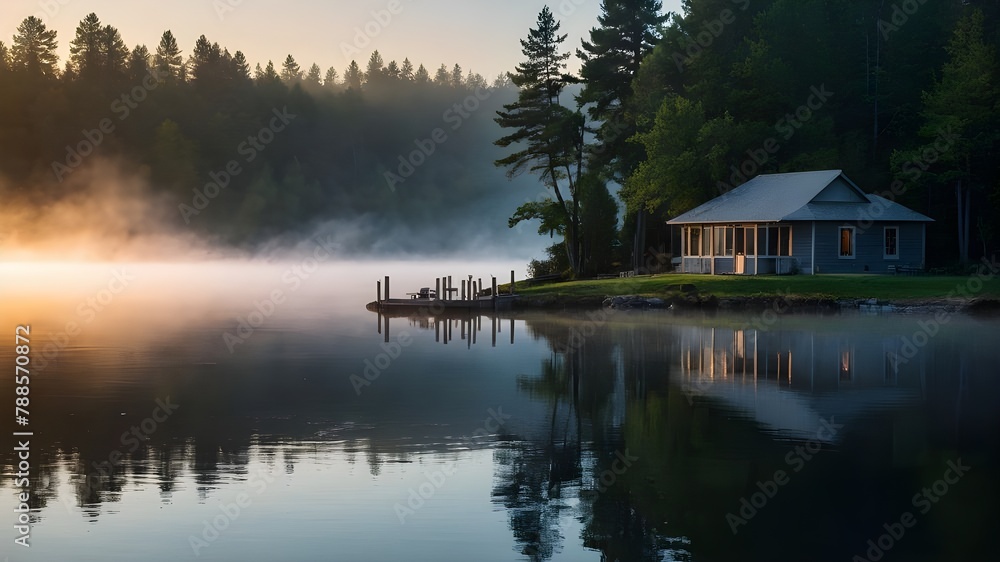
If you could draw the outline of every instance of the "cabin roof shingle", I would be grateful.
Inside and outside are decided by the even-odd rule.
[[[669,221],[668,224],[725,223],[801,221],[845,221],[872,220],[898,222],[934,222],[930,218],[877,195],[866,194],[839,170],[827,170],[808,172],[760,175],[736,188],[689,211]],[[853,192],[858,201],[813,201],[839,178],[848,189]]]

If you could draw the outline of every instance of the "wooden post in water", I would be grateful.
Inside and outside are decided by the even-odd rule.
[[[390,278],[389,276],[385,276],[385,284],[384,288],[385,292],[385,299],[386,301],[390,300]]]
[[[484,290],[484,286],[482,280],[482,278],[478,278],[478,284],[479,292],[477,292],[477,299],[480,295]]]
[[[497,280],[494,275],[492,278],[492,292],[491,294],[493,306],[494,311],[496,311],[497,303]],[[495,328],[494,331],[495,334]],[[495,341],[495,336],[494,339]]]
[[[515,273],[512,269],[511,273],[511,277],[510,292],[511,296],[513,296],[515,292]]]
[[[449,300],[451,300],[452,291],[450,290],[454,287],[453,285],[452,276],[449,275],[447,279],[448,279],[447,284],[448,289],[447,292]]]
[[[475,283],[477,282],[473,282],[472,285],[472,298],[469,300],[474,300],[474,301],[478,300],[479,296],[479,292],[480,286]]]
[[[492,329],[491,327],[492,337],[492,347],[496,348],[497,338],[497,318],[496,314],[491,316]]]
[[[472,275],[468,275],[468,280],[467,284],[468,290],[468,300],[474,300],[473,282],[472,280],[473,276]]]
[[[512,346],[514,343],[514,330],[515,320],[512,316],[510,319],[510,342]]]
[[[440,300],[442,298],[441,293],[441,278],[436,278],[435,281],[435,292],[436,298]]]
[[[382,294],[381,281],[377,281],[377,304],[381,305],[382,299]]]
[[[466,288],[466,284],[465,280],[461,280],[461,300],[464,301],[467,299]]]

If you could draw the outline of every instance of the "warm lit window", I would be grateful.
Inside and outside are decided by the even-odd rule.
[[[853,227],[841,227],[840,230],[839,257],[844,258],[855,258],[855,231]]]
[[[898,227],[886,227],[884,231],[884,257],[887,259],[896,259],[899,257],[898,250]]]

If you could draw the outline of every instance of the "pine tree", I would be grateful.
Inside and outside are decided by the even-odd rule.
[[[393,59],[386,67],[386,77],[392,80],[396,80],[400,79],[401,75],[401,71],[398,64]]]
[[[434,83],[439,86],[446,86],[450,85],[451,81],[451,75],[447,68],[445,64],[441,64],[436,73],[434,79]]]
[[[313,87],[317,88],[321,86],[322,79],[320,67],[314,62],[310,67],[306,75],[305,80],[306,84]]]
[[[577,49],[577,56],[582,60],[581,73],[584,86],[577,103],[588,106],[590,118],[604,122],[597,132],[599,151],[595,151],[596,165],[603,167],[618,181],[624,180],[642,159],[641,149],[627,142],[636,132],[635,116],[630,114],[628,106],[633,96],[632,83],[644,58],[653,48],[659,38],[658,29],[667,18],[661,14],[662,6],[660,0],[602,0],[602,12],[598,19],[601,27],[590,29],[590,41],[582,41],[582,49]]]
[[[175,38],[170,30],[166,30],[162,35],[154,56],[154,66],[163,80],[168,80],[183,81],[186,74],[180,49]]]
[[[567,35],[559,35],[560,23],[555,20],[549,8],[545,7],[538,16],[537,27],[529,30],[528,38],[520,41],[525,59],[511,76],[511,80],[519,89],[517,101],[506,105],[495,120],[501,127],[515,130],[494,143],[503,148],[515,147],[514,153],[496,162],[496,166],[506,168],[509,178],[526,171],[537,173],[545,186],[553,191],[556,201],[546,205],[531,203],[521,206],[509,221],[512,227],[522,220],[533,219],[551,220],[553,210],[561,219],[566,235],[566,250],[573,272],[579,274],[581,270],[579,202],[577,188],[583,167],[584,118],[579,111],[574,112],[560,104],[560,95],[571,80],[564,72],[569,54],[560,52],[560,47]],[[568,183],[566,195],[561,186],[563,179]]]
[[[400,69],[400,78],[407,81],[414,81],[414,68],[411,62],[408,58],[404,58],[403,64]]]
[[[145,45],[136,45],[131,52],[129,56],[128,67],[128,73],[130,81],[134,83],[139,83],[149,74],[150,70],[152,57]]]
[[[425,66],[421,64],[414,75],[414,82],[418,84],[426,84],[430,83],[430,76]]]
[[[302,80],[302,70],[291,54],[288,54],[282,66],[281,79],[288,84],[293,84]]]
[[[56,31],[47,29],[42,21],[34,16],[29,16],[18,26],[16,34],[13,39],[10,56],[14,67],[26,71],[29,75],[51,77],[55,75],[57,71],[58,56],[56,52],[57,45],[56,38]],[[4,66],[6,62],[0,62],[0,66]]]
[[[346,88],[358,91],[361,89],[364,78],[359,66],[356,61],[352,60],[345,73],[344,79]]]
[[[11,68],[11,63],[9,50],[4,43],[0,40],[0,75],[9,72]]]
[[[102,27],[99,19],[95,13],[90,13],[80,22],[76,30],[75,37],[70,43],[70,59],[78,75],[84,78],[93,78],[99,75],[102,64]]]
[[[250,78],[250,70],[248,62],[244,54],[238,50],[234,55],[232,60],[233,72],[238,79],[249,80]]]
[[[463,70],[459,64],[455,64],[452,70],[451,74],[450,83],[452,87],[459,88],[463,87],[464,81],[464,77]]]
[[[206,86],[217,82],[222,72],[220,48],[218,44],[213,44],[202,34],[197,40],[188,65],[194,85]]]
[[[367,85],[372,86],[378,85],[382,83],[386,76],[383,59],[378,51],[376,50],[371,55],[368,62],[364,77]]]
[[[330,67],[327,71],[324,78],[324,86],[331,89],[336,87],[339,75],[337,71],[334,67]]]
[[[111,25],[107,25],[101,31],[101,48],[102,68],[105,76],[110,77],[117,77],[124,76],[127,70],[128,64],[129,51],[118,30]]]

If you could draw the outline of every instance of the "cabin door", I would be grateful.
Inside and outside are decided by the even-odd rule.
[[[738,254],[735,256],[734,273],[738,275],[744,275],[746,266],[746,256],[743,254]]]

